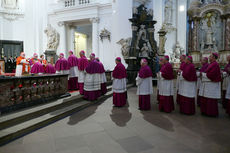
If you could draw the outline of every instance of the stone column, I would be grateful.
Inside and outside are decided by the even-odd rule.
[[[198,34],[197,36],[198,32],[198,22],[199,22],[196,18],[193,22],[192,38],[192,51],[198,51]]]
[[[199,19],[195,18],[193,21],[193,28],[191,34],[191,42],[192,40],[191,47],[191,52],[188,53],[193,57],[193,61],[195,64],[199,64],[200,63],[200,59],[202,56],[199,50],[198,49],[199,44],[198,41],[198,33]]]
[[[97,57],[99,57],[99,39],[98,28],[99,18],[97,17],[93,17],[95,18],[91,18],[90,21],[92,24],[92,52],[96,54]]]
[[[67,51],[72,50],[75,54],[75,43],[74,45],[75,39],[75,29],[76,27],[72,24],[68,24],[68,33],[67,38],[68,42],[67,40],[68,45],[67,49],[69,50]]]
[[[230,19],[228,16],[227,19],[225,21],[225,30],[224,34],[225,32],[224,43],[224,49],[225,51],[229,51],[230,49]]]
[[[192,22],[193,21],[189,20],[189,28],[188,41],[188,52],[191,52],[192,50],[192,24],[191,26]]]
[[[66,24],[63,22],[58,22],[58,26],[61,27],[60,36],[60,41],[59,46],[60,44],[59,50],[63,52],[64,52],[65,56],[66,56],[67,47],[66,32]]]

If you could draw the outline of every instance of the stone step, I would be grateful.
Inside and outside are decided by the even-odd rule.
[[[69,98],[73,101],[72,105],[65,106],[65,105],[61,108],[56,108],[56,110],[49,111],[45,113],[42,115],[28,119],[27,120],[4,129],[0,130],[0,146],[1,146],[10,142],[14,140],[32,132],[43,127],[53,123],[68,116],[81,110],[97,103],[105,101],[105,100],[113,95],[112,90],[111,92],[111,87],[109,87],[109,90],[106,95],[102,96],[96,101],[92,102],[84,100],[83,100],[82,96],[76,95],[75,99]],[[134,85],[128,85],[127,88],[129,88],[133,86]],[[19,118],[22,118],[21,115]],[[26,114],[22,115],[22,116],[26,116],[24,115]],[[13,118],[9,119],[12,120]],[[59,105],[61,104],[56,104]],[[43,108],[46,109],[48,108]],[[38,110],[41,111],[43,110]],[[27,113],[30,114],[32,113]]]
[[[83,96],[78,93],[80,92],[76,92],[71,94],[71,97],[68,97],[60,99],[57,100],[49,103],[43,104],[22,110],[8,114],[4,115],[0,117],[0,130],[5,129],[12,126],[16,125],[34,118],[38,117],[56,110],[65,107],[75,104],[83,100]],[[107,88],[109,92],[110,91],[112,90],[112,86],[108,86]]]

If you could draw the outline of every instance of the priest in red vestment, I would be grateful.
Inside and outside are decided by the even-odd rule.
[[[177,81],[176,86],[177,90],[176,88],[177,92],[177,100],[176,98],[177,104],[180,104],[180,96],[179,92],[181,92],[179,90],[183,88],[182,86],[184,85],[182,84],[180,79],[179,78],[180,75],[184,68],[186,63],[185,64],[186,55],[181,55],[180,58],[180,63],[181,61],[180,67],[178,71]]]
[[[136,84],[138,88],[137,89],[137,95],[139,95],[139,109],[142,110],[150,110],[151,108],[151,94],[153,94],[152,79],[152,72],[150,68],[146,59],[142,59],[141,62],[141,68],[136,79]]]
[[[85,55],[85,50],[84,52],[83,50],[79,53],[80,57],[78,60],[78,65],[79,75],[78,80],[79,92],[82,96],[84,93],[84,86],[85,74],[85,70],[88,64],[88,60]]]
[[[115,61],[116,63],[116,67],[114,69],[112,73],[112,78],[113,82],[112,86],[113,94],[113,105],[117,107],[121,107],[126,105],[127,97],[126,79],[127,75],[125,66],[121,63],[121,58],[119,57],[117,57]]]
[[[174,109],[174,101],[173,99],[174,91],[173,78],[174,80],[173,71],[172,65],[169,62],[169,56],[166,55],[163,59],[163,64],[160,71],[158,75],[159,75],[160,80],[159,91],[159,110],[162,111],[169,113],[173,111]]]
[[[84,98],[88,100],[93,101],[100,97],[101,93],[101,75],[100,75],[103,70],[102,69],[101,65],[97,62],[95,58],[95,54],[93,52],[90,56],[90,61],[88,65],[85,70],[86,72],[84,84]]]
[[[26,59],[25,57],[25,53],[23,52],[22,51],[20,55],[16,60],[16,69],[15,76],[21,76],[25,73],[29,73],[30,69],[29,63]]]
[[[203,89],[203,85],[201,81],[201,73],[204,72],[205,72],[205,71],[209,65],[208,62],[208,58],[207,57],[203,57],[201,61],[202,66],[198,72],[197,73],[198,80],[197,81],[197,94],[198,92],[197,99],[197,105],[200,106],[200,103],[201,95],[199,95],[199,91],[202,87]]]
[[[212,53],[209,57],[210,64],[204,73],[202,73],[202,82],[204,85],[203,89],[201,90],[200,91],[200,95],[202,96],[201,100],[201,104],[200,106],[201,112],[203,115],[214,116],[218,116],[218,99],[222,98],[221,97],[221,73],[219,65],[216,60],[218,59],[218,53]]]
[[[180,98],[180,112],[188,115],[192,115],[195,114],[195,105],[196,89],[197,76],[195,67],[193,63],[192,63],[193,61],[191,56],[188,56],[185,61],[186,63],[184,67],[182,73],[181,71],[180,79],[183,85],[183,86],[179,87],[182,88],[179,90]]]
[[[69,78],[68,83],[68,89],[71,90],[77,90],[78,88],[78,78],[79,74],[78,67],[78,59],[73,53],[73,51],[69,51],[68,63],[70,70]]]

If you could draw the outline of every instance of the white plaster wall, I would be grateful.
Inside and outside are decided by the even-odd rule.
[[[112,57],[108,57],[111,59],[110,62],[114,63],[113,66],[115,66],[115,61],[115,57],[120,57],[122,58],[122,62],[126,65],[122,57],[121,50],[121,46],[115,43],[117,42],[121,39],[123,38],[127,38],[132,36],[131,24],[128,19],[132,18],[132,3],[134,3],[130,0],[116,0],[116,1],[113,5],[112,25],[112,44],[113,54],[109,55]]]
[[[33,56],[31,55],[35,52],[40,54],[44,52],[45,48],[45,36],[44,32],[43,32],[47,24],[47,5],[51,0],[50,1],[44,0],[20,0],[19,3],[20,6],[23,7],[24,13],[25,13],[23,18],[20,18],[16,20],[10,21],[0,17],[1,19],[1,28],[0,39],[3,40],[14,40],[23,41],[24,43],[24,50],[27,56],[28,57]]]

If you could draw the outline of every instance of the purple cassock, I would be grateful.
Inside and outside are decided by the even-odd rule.
[[[198,89],[197,94],[198,92],[197,99],[197,105],[200,106],[201,95],[200,97],[199,92],[200,86],[202,86],[202,84],[200,78],[198,80],[197,87],[198,85]],[[205,72],[209,65],[210,64],[206,63],[204,64],[203,64],[199,71],[200,73]]]
[[[33,74],[45,73],[45,71],[44,67],[40,62],[36,62],[36,63],[32,65],[31,72]]]
[[[104,65],[100,62],[97,62],[100,64],[101,68],[101,74],[100,72],[101,78],[101,94],[104,95],[107,93],[107,88],[106,83],[107,81],[105,73]]]
[[[173,80],[174,78],[172,65],[169,63],[167,63],[163,65],[160,71],[160,77],[161,79],[159,81],[159,110],[162,111],[169,113],[173,111],[174,109],[174,99],[173,101],[174,89]]]
[[[220,93],[221,87],[220,83],[221,81],[221,73],[219,65],[216,61],[211,63],[210,64],[206,70],[206,72],[205,70],[206,76],[201,76],[204,77],[208,77],[206,78],[210,80],[207,82],[203,82],[205,83],[204,88],[204,92],[201,98],[201,106],[200,104],[201,113],[205,115],[212,116],[218,116],[218,99],[221,98],[221,91]]]
[[[84,86],[85,72],[84,72],[86,68],[87,67],[89,62],[88,63],[88,59],[84,56],[81,56],[78,60],[78,65],[79,75],[78,80],[79,92],[82,96],[84,93]]]
[[[126,80],[127,75],[126,70],[123,64],[122,63],[118,63],[114,69],[112,75],[113,79],[113,83],[112,87],[113,91],[113,102],[114,106],[118,107],[122,107],[122,106],[126,105],[127,97]]]
[[[46,66],[45,73],[50,74],[55,74],[56,72],[55,67],[51,64],[49,64]]]
[[[66,74],[68,72],[65,72],[69,70],[69,68],[68,61],[63,57],[64,58],[60,58],[56,61],[55,66],[56,71],[58,71],[62,73],[62,74]]]
[[[151,108],[150,96],[153,92],[152,83],[152,72],[149,66],[147,65],[143,66],[142,66],[138,74],[138,76],[136,80],[138,88],[137,89],[137,95],[139,95],[139,109],[142,110],[150,110]]]
[[[68,63],[70,70],[69,78],[68,83],[68,89],[71,90],[77,90],[78,88],[78,74],[79,76],[78,67],[78,60],[76,56],[72,54],[72,56],[71,54],[68,58]]]
[[[181,62],[179,70],[180,69],[182,71],[183,71],[185,66],[186,66],[186,63],[185,62]],[[177,96],[176,100],[177,104],[180,104],[180,95],[177,90]],[[180,86],[180,81],[178,81],[178,87],[177,87],[179,90]]]
[[[103,70],[100,64],[95,60],[94,60],[90,62],[89,63],[85,70],[86,72],[84,84],[84,98],[88,100],[93,101],[100,97],[101,93],[101,75],[100,75],[103,71]]]
[[[196,90],[196,84],[197,78],[196,71],[195,67],[193,63],[188,63],[190,64],[186,64],[184,67],[182,75],[183,79],[183,84],[184,84],[182,88],[183,88],[181,93],[180,94],[180,112],[186,114],[190,115],[195,114],[195,104]]]

